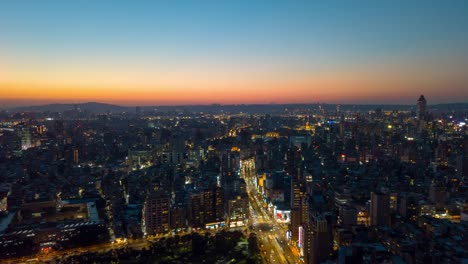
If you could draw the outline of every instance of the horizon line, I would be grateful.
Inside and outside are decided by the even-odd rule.
[[[293,102],[283,103],[274,103],[276,102],[268,103],[231,103],[227,104],[219,103],[181,104],[149,105],[145,104],[139,105],[126,105],[118,104],[96,101],[89,101],[85,102],[57,102],[40,104],[20,105],[14,105],[5,107],[1,107],[0,103],[0,108],[5,110],[18,108],[39,107],[57,105],[77,105],[94,104],[98,104],[121,107],[127,108],[138,107],[176,107],[203,106],[207,107],[212,106],[257,106],[280,105],[323,105],[360,106],[412,106],[416,105],[416,101],[414,104],[402,103],[346,103],[324,102],[305,102],[297,103]],[[468,102],[455,101],[452,102],[428,104],[428,106],[440,105],[449,104],[468,104]]]

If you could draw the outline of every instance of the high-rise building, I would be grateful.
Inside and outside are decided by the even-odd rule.
[[[425,97],[422,95],[421,95],[418,100],[417,103],[417,118],[420,120],[424,120],[426,116],[426,111],[427,103]]]
[[[205,227],[206,224],[216,222],[220,222],[224,221],[224,190],[216,185],[212,185],[211,187],[205,190],[198,192],[193,193],[190,195],[189,212],[190,222],[193,227]]]
[[[316,215],[307,223],[301,226],[302,236],[301,234],[302,245],[300,245],[301,253],[306,264],[316,264],[321,263],[327,259],[331,251],[331,245],[332,239],[330,229],[330,225],[326,219],[321,215]]]
[[[174,135],[171,139],[171,159],[170,159],[172,164],[182,164],[185,160],[185,142],[184,138],[180,135]]]
[[[203,201],[203,196],[204,198],[203,192],[199,192],[197,193],[193,193],[190,195],[189,204],[189,217],[190,225],[193,227],[203,227],[205,223],[204,219],[205,219],[205,209]]]
[[[25,128],[22,129],[18,131],[18,135],[21,140],[21,149],[24,150],[31,148],[32,146],[31,134],[29,130]]]
[[[292,176],[297,176],[300,161],[300,157],[301,155],[300,151],[297,147],[293,146],[289,148],[285,156],[284,167],[284,171],[285,169],[286,173]]]
[[[301,200],[301,223],[305,223],[309,222],[309,197],[306,192],[305,194],[304,192],[303,197]]]
[[[213,206],[214,214],[213,213],[214,218],[213,221],[220,222],[224,221],[224,217],[225,213],[224,204],[225,201],[224,192],[223,188],[219,187],[215,185],[215,186],[211,187],[215,190],[215,194],[213,198],[214,200]]]
[[[298,240],[299,236],[299,228],[303,222],[303,200],[305,196],[305,187],[303,181],[297,177],[292,176],[291,179],[291,239],[294,243]]]
[[[165,233],[169,231],[170,218],[170,196],[166,192],[162,190],[158,190],[148,195],[144,205],[143,214],[143,230],[146,235],[153,235],[158,234]]]
[[[305,182],[302,175],[301,166],[301,154],[300,150],[296,146],[292,145],[288,150],[285,157],[284,169],[290,178],[290,184],[291,190],[290,194],[291,208],[291,239],[293,242],[297,242],[299,238],[299,228],[303,222],[303,200],[306,194],[305,189]]]
[[[390,226],[390,206],[389,195],[381,192],[371,192],[370,213],[370,219],[371,225],[376,226]]]
[[[240,195],[228,201],[227,220],[229,226],[231,227],[242,226],[246,226],[249,215],[249,200],[247,195]]]
[[[220,168],[222,175],[222,186],[227,189],[227,186],[232,184],[232,181],[240,177],[240,150],[237,148],[231,148],[233,149],[227,151],[221,155],[221,168]]]
[[[185,228],[186,226],[186,211],[185,207],[181,206],[174,206],[171,208],[170,215],[170,228],[173,229]]]
[[[212,189],[208,189],[208,190],[203,191],[203,208],[205,212],[204,213],[204,224],[213,221],[215,212],[214,208],[215,196],[216,195],[215,193]]]

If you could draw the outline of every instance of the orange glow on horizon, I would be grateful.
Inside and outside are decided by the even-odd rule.
[[[465,76],[458,73],[442,74],[435,69],[413,70],[396,66],[384,68],[370,65],[352,70],[346,68],[339,71],[320,71],[312,73],[307,71],[282,71],[278,69],[260,69],[256,71],[252,69],[201,68],[161,69],[129,69],[110,67],[104,72],[97,67],[73,67],[69,68],[51,67],[41,70],[25,67],[20,72],[18,64],[16,69],[12,68],[8,71],[2,69],[3,73],[0,77],[0,96],[2,100],[57,103],[64,102],[81,102],[94,101],[126,105],[161,105],[206,104],[218,103],[222,104],[283,103],[297,103],[328,102],[333,103],[387,101],[388,102],[397,102],[402,98],[411,98],[422,93],[434,97],[447,97],[451,92],[460,94],[460,90],[465,82]],[[434,72],[434,79],[427,78],[428,73]],[[441,87],[447,87],[442,94]]]
[[[266,86],[258,85],[250,87],[246,86],[237,88],[229,86],[217,89],[211,88],[202,89],[177,87],[172,89],[139,87],[127,88],[109,88],[79,87],[67,85],[53,87],[36,85],[0,84],[0,95],[1,99],[58,102],[79,102],[94,101],[127,105],[170,105],[193,104],[207,104],[218,103],[222,104],[283,103],[337,102],[374,100],[382,98],[389,100],[414,96],[411,91],[391,90],[391,85],[384,87],[380,85],[381,89],[372,89],[376,86],[372,83],[351,83],[347,85],[336,82],[329,83],[324,82],[313,84],[293,84],[289,86]]]

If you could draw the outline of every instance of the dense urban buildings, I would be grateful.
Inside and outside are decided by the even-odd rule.
[[[1,112],[0,149],[0,257],[6,261],[38,258],[51,261],[77,248],[92,252],[128,246],[136,252],[155,241],[192,234],[215,238],[217,232],[237,230],[249,238],[250,248],[257,248],[264,262],[321,263],[464,263],[468,257],[466,230],[468,223],[467,184],[468,130],[467,126],[468,108],[466,104],[449,106],[428,105],[422,95],[412,106],[320,105],[270,105],[169,107],[156,111],[152,108],[142,107],[127,111],[113,111],[103,104],[101,111],[88,111],[85,105],[72,105],[65,111],[44,110],[40,111],[9,110]]]
[[[165,233],[169,232],[170,216],[170,198],[163,190],[159,190],[149,194],[144,204],[143,214],[142,221],[143,219],[144,235],[153,235],[158,234]]]
[[[239,264],[426,263],[468,263],[468,125],[468,0],[434,1],[415,0],[369,1],[250,1],[100,1],[24,0],[0,2],[0,263],[37,263],[64,264],[87,263]]]

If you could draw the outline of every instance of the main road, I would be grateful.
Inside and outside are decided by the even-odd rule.
[[[129,240],[128,242],[118,243],[106,243],[74,248],[65,250],[52,251],[48,253],[38,253],[34,255],[23,257],[8,259],[0,260],[1,263],[29,263],[48,262],[56,259],[60,262],[61,258],[74,255],[78,255],[84,253],[88,253],[92,252],[96,253],[101,252],[106,252],[115,249],[126,247],[133,249],[140,250],[146,248],[150,245],[149,240],[143,239],[139,239],[135,240]]]
[[[253,227],[253,231],[256,232],[260,246],[260,248],[264,262],[269,263],[300,263],[298,254],[292,252],[297,252],[288,242],[286,238],[286,234],[288,230],[287,226],[279,223],[275,220],[273,215],[269,214],[264,207],[264,203],[256,188],[256,178],[255,165],[253,159],[246,160],[241,163],[241,177],[245,178],[250,204],[250,223]]]

